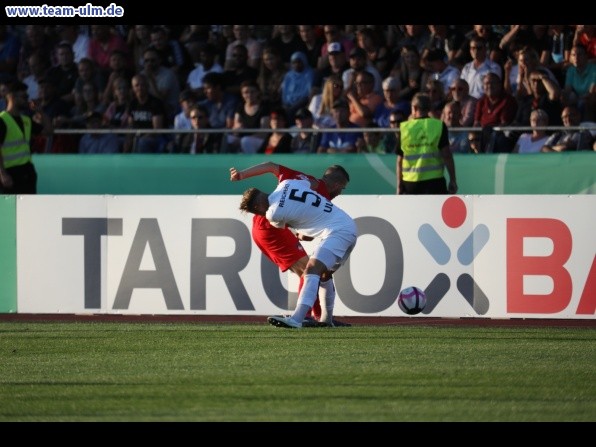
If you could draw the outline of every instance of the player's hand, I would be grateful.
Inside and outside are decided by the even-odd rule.
[[[239,171],[234,167],[233,167],[231,168],[230,169],[230,181],[237,181],[241,180]]]
[[[310,236],[305,235],[297,233],[296,236],[297,236],[299,240],[304,241],[310,241],[314,240],[314,238]]]
[[[458,186],[456,182],[452,181],[450,181],[448,187],[448,192],[451,194],[456,194],[458,190]]]

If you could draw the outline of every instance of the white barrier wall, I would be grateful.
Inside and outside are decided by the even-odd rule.
[[[473,196],[361,196],[339,196],[333,202],[347,211],[357,222],[360,236],[349,262],[335,274],[337,293],[336,316],[405,316],[394,301],[400,289],[414,285],[426,290],[428,307],[414,318],[439,317],[542,318],[595,318],[596,300],[596,197],[591,195]],[[18,313],[266,315],[286,313],[296,305],[297,276],[281,272],[262,255],[250,238],[251,215],[242,215],[238,209],[240,196],[20,196],[17,205]]]

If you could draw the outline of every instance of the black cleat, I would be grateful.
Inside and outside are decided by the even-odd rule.
[[[352,325],[350,323],[342,322],[338,320],[334,319],[333,322],[333,326],[338,327],[351,327]]]

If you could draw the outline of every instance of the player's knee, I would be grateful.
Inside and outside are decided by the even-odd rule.
[[[306,264],[305,274],[315,274],[321,276],[324,272],[328,271],[325,265],[320,261],[314,258],[310,258],[312,259],[309,259],[307,266]]]
[[[305,272],[308,261],[309,260],[307,256],[304,256],[294,263],[291,267],[290,270],[300,276]]]

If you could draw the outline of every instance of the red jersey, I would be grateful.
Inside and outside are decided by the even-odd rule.
[[[287,271],[294,263],[307,254],[296,236],[288,228],[279,229],[272,226],[265,216],[254,215],[253,219],[252,236],[255,243],[270,260],[280,267],[281,271]],[[290,179],[302,179],[318,181],[318,186],[316,190],[321,195],[330,200],[330,196],[325,183],[323,181],[312,176],[280,165],[279,168],[278,183]]]

